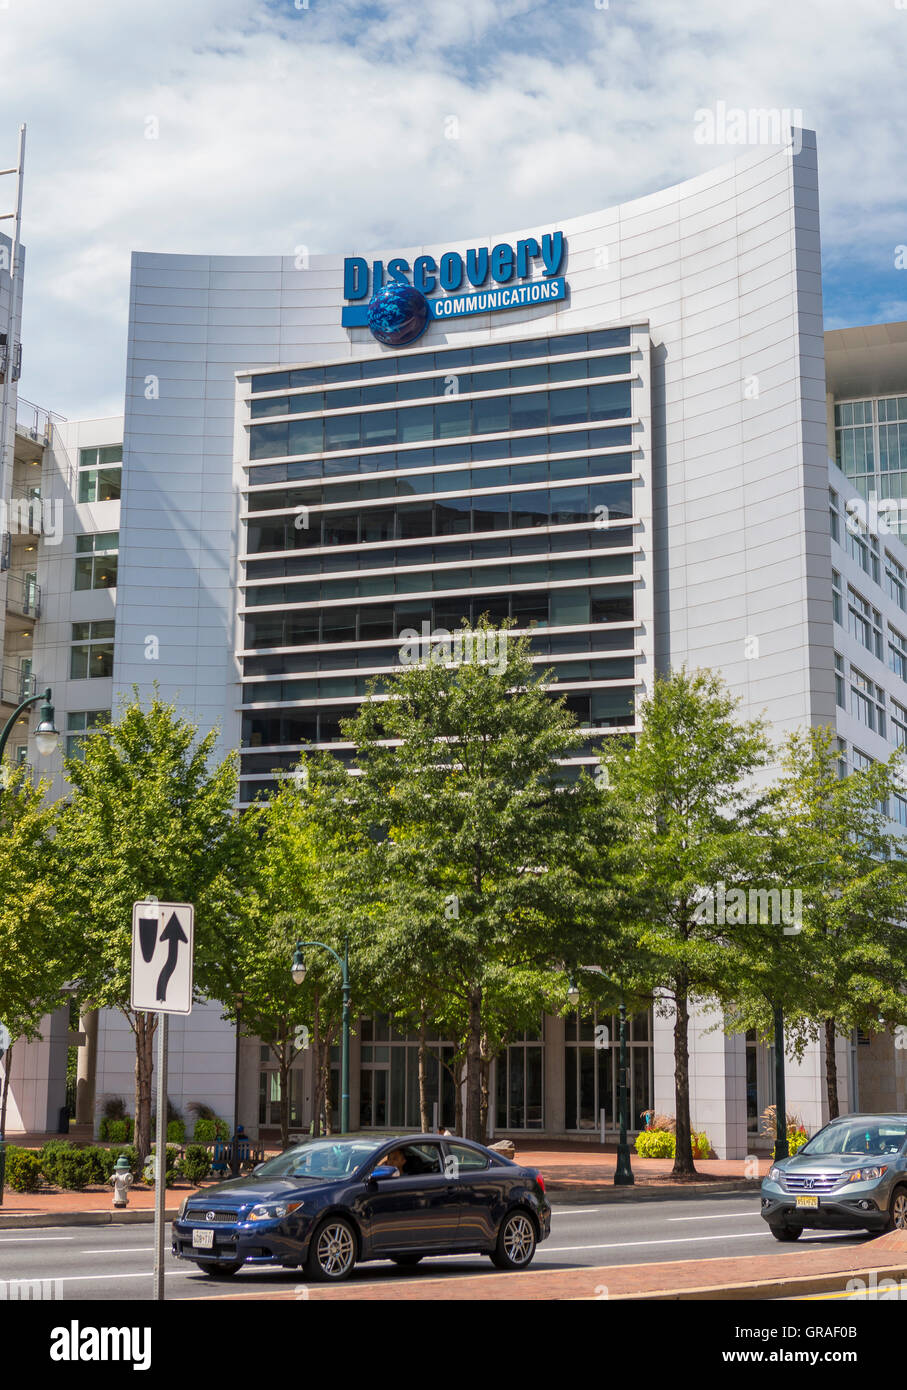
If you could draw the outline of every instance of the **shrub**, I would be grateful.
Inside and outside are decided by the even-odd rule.
[[[122,1119],[112,1119],[107,1121],[107,1135],[101,1134],[100,1137],[108,1139],[113,1144],[125,1144],[132,1140],[134,1124],[132,1117],[126,1117]]]
[[[788,1144],[790,1156],[796,1153],[808,1142],[809,1136],[804,1128],[797,1129],[790,1127],[788,1129]]]
[[[180,1117],[169,1121],[167,1127],[167,1141],[171,1143],[180,1144],[184,1143],[186,1139],[186,1128],[185,1123]]]
[[[197,1119],[194,1127],[193,1140],[198,1143],[212,1143],[217,1139],[228,1139],[230,1135],[229,1127],[224,1120],[216,1116],[209,1117],[200,1115]]]
[[[72,1145],[70,1141],[62,1140],[52,1140],[45,1144],[38,1154],[41,1170],[46,1181],[51,1184],[57,1186],[62,1186],[61,1176],[62,1172],[61,1166],[62,1156],[72,1151]]]
[[[708,1159],[712,1154],[712,1149],[708,1138],[705,1132],[693,1132],[691,1136],[692,1142],[693,1155],[694,1159]]]
[[[6,1154],[6,1184],[15,1192],[35,1192],[42,1184],[42,1168],[39,1154],[29,1150],[8,1147]]]
[[[134,1177],[138,1179],[139,1171],[137,1152],[134,1146],[122,1146],[116,1148],[112,1148],[106,1151],[106,1173],[103,1181],[106,1183],[113,1172],[117,1159],[122,1156],[126,1157]]]
[[[179,1170],[188,1182],[197,1184],[210,1173],[210,1158],[204,1146],[199,1144],[189,1144],[186,1149],[185,1154],[179,1164]]]
[[[662,1130],[651,1130],[642,1132],[638,1135],[635,1144],[637,1154],[644,1158],[663,1158],[674,1157],[675,1151],[675,1134]]]
[[[105,1118],[114,1120],[127,1118],[126,1100],[122,1097],[116,1096],[110,1096],[105,1099],[102,1113]]]
[[[165,1187],[173,1187],[177,1177],[177,1168],[178,1150],[174,1147],[167,1146],[165,1150]],[[155,1148],[153,1145],[151,1154],[146,1162],[142,1180],[149,1186],[154,1186],[155,1180],[155,1169],[154,1162]]]
[[[654,1113],[647,1128],[650,1132],[654,1131],[674,1133],[676,1125],[674,1116],[658,1113]]]

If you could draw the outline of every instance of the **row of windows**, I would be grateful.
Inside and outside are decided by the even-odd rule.
[[[399,638],[392,638],[383,646],[348,645],[338,650],[319,647],[293,653],[249,656],[242,658],[244,676],[282,676],[299,672],[350,669],[370,669],[393,664],[400,649]],[[534,628],[531,635],[532,656],[546,658],[590,652],[597,655],[605,651],[626,651],[634,646],[634,631],[621,628],[600,628],[587,632],[550,634],[543,629]],[[609,658],[609,669],[613,669],[613,675],[601,678],[616,679],[632,675],[632,657]]]
[[[626,474],[632,471],[632,457],[629,453],[553,460],[541,459],[513,465],[499,464],[390,478],[371,477],[361,481],[346,481],[251,493],[248,500],[249,513],[277,511],[284,509],[338,504],[347,501],[410,496],[512,486],[522,486],[537,483]]]
[[[245,704],[279,703],[364,697],[371,691],[377,694],[386,692],[389,688],[387,680],[379,676],[344,675],[327,677],[315,676],[311,678],[264,682],[244,686],[243,695]],[[594,667],[606,668],[609,663],[585,662],[556,667],[556,679],[565,682],[612,679],[608,674],[595,674]],[[632,708],[632,690],[615,688],[599,692],[603,696],[601,724],[610,722],[610,716],[627,714],[628,707]]]
[[[305,646],[318,643],[400,640],[400,633],[409,628],[421,629],[422,622],[431,623],[431,631],[441,627],[455,632],[464,618],[474,628],[484,613],[494,625],[512,617],[519,628],[534,624],[556,626],[583,626],[632,621],[634,617],[633,585],[627,583],[538,593],[488,594],[417,600],[402,603],[324,610],[300,610],[284,614],[250,615],[245,618],[245,649]]]
[[[598,351],[630,345],[630,330],[619,328],[487,344],[478,346],[370,358],[254,375],[250,381],[253,393],[408,374],[545,357]]]
[[[79,450],[78,502],[85,503],[119,500],[121,495],[122,459],[122,443],[110,446],[84,448]]]
[[[247,560],[246,576],[250,580],[285,578],[345,571],[382,569],[400,566],[461,563],[466,561],[527,555],[545,556],[550,552],[576,552],[633,547],[633,532],[629,527],[561,531],[550,537],[539,532],[528,535],[497,534],[486,539],[419,544],[413,543],[385,548],[349,551],[336,549],[308,555]]]
[[[518,566],[500,565],[472,568],[441,569],[411,573],[401,572],[369,577],[353,577],[303,583],[266,585],[249,589],[246,594],[247,606],[267,606],[360,598],[428,591],[460,590],[475,587],[507,586],[534,583],[558,583],[569,580],[604,578],[633,574],[633,554],[606,554],[529,562]]]
[[[631,428],[613,425],[591,430],[566,431],[553,435],[545,433],[515,438],[487,439],[434,447],[422,447],[364,455],[345,455],[272,464],[258,464],[248,469],[250,486],[280,482],[345,476],[361,473],[463,465],[504,459],[598,451],[629,444],[631,440]]]
[[[630,354],[618,356],[537,364],[527,367],[494,369],[475,373],[450,370],[446,375],[429,378],[406,378],[386,381],[376,385],[348,387],[327,392],[313,391],[301,395],[273,396],[251,401],[251,420],[294,414],[337,410],[370,405],[404,403],[421,399],[444,398],[465,394],[552,385],[583,379],[598,379],[627,375],[630,371]]]
[[[842,403],[835,406],[836,442],[836,462],[843,472],[852,478],[873,474],[877,457],[880,472],[885,474],[907,469],[907,396]],[[885,496],[896,495],[885,483]]]
[[[429,503],[327,513],[247,523],[247,551],[249,555],[272,551],[316,548],[483,532],[590,523],[605,519],[629,519],[632,514],[632,483],[626,481],[474,497],[467,496]],[[307,526],[295,524],[302,519],[308,522]]]
[[[411,443],[478,434],[491,434],[544,429],[625,418],[630,415],[630,382],[604,382],[594,385],[471,400],[449,399],[434,405],[414,406],[406,409],[367,411],[359,414],[317,417],[250,426],[250,460]]]

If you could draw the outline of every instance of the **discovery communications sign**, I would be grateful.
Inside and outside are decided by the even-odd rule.
[[[568,286],[559,274],[567,249],[563,232],[552,232],[541,237],[520,239],[513,245],[503,242],[491,248],[468,249],[464,255],[448,251],[437,261],[430,254],[417,257],[412,266],[404,258],[392,258],[386,269],[380,260],[369,264],[363,257],[347,257],[344,263],[344,299],[352,302],[342,309],[343,327],[368,327],[377,341],[396,348],[416,341],[432,320],[441,320],[566,299]],[[542,279],[531,279],[539,261],[542,269]],[[446,293],[432,296],[438,287]]]

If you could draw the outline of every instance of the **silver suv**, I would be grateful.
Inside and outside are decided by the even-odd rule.
[[[805,1228],[833,1230],[862,1229],[873,1232],[907,1228],[907,1114],[850,1115],[835,1119],[816,1134],[797,1154],[775,1164],[761,1185],[761,1213],[775,1238],[783,1242],[797,1240]]]

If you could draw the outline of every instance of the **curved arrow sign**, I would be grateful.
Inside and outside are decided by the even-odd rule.
[[[155,903],[147,901],[134,904],[133,916],[131,1003],[133,1010],[165,1013],[190,1014],[192,1005],[194,926],[194,910],[191,904]]]

